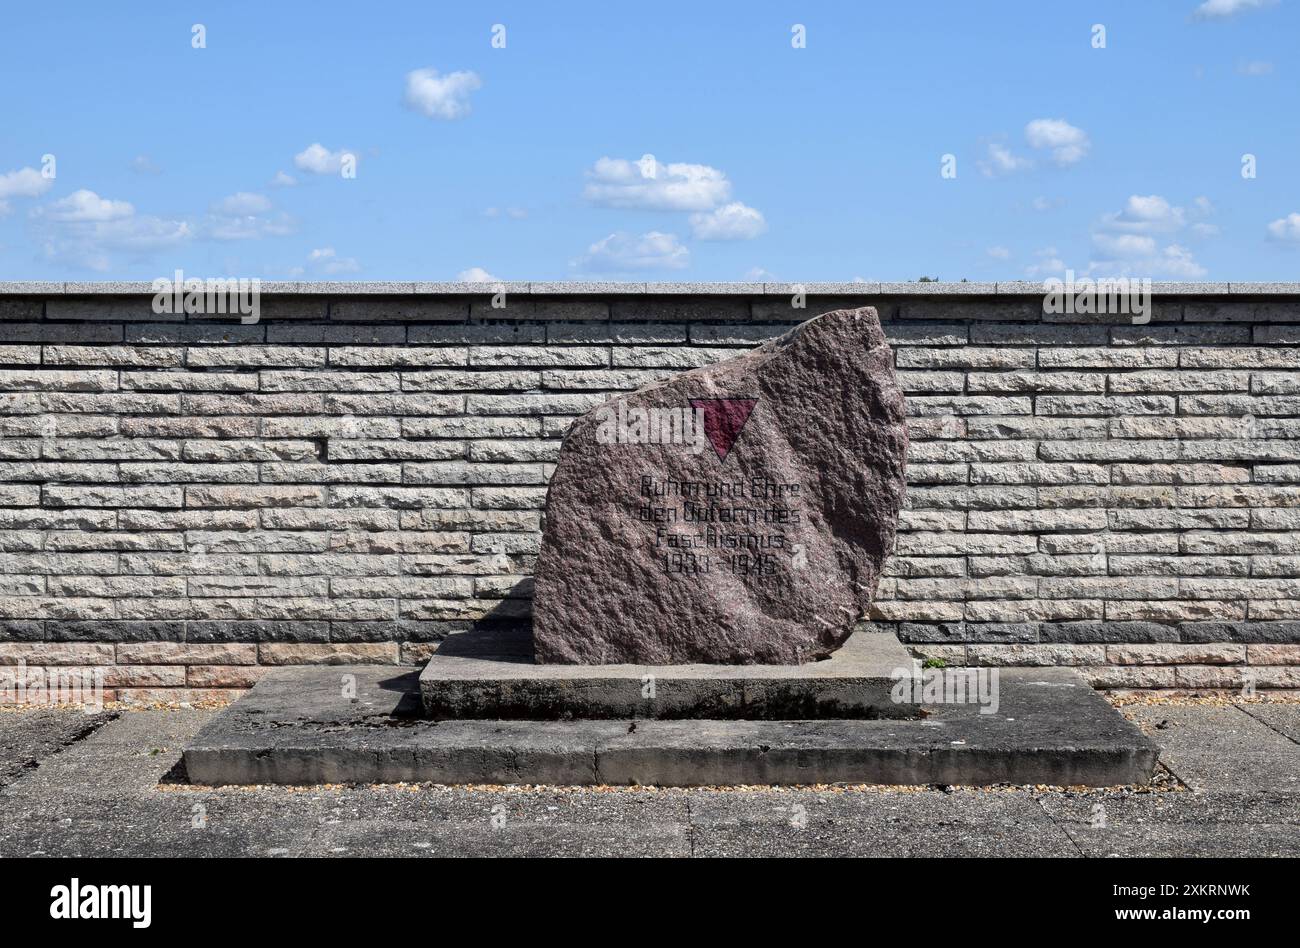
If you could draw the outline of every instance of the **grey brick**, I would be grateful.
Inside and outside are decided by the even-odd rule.
[[[626,368],[666,368],[689,369],[713,364],[736,355],[735,350],[723,348],[669,347],[613,347],[611,365]]]
[[[102,324],[71,324],[47,322],[34,322],[30,323],[6,322],[3,329],[3,337],[6,343],[41,343],[110,344],[122,342],[124,337],[122,325]]]
[[[256,391],[259,384],[257,373],[249,372],[139,371],[121,373],[121,387],[125,390],[175,392],[183,391],[196,392],[239,392]]]
[[[292,367],[322,366],[326,364],[326,349],[319,347],[293,346],[279,346],[231,345],[229,346],[192,347],[187,350],[186,365],[193,367],[238,367],[242,368],[283,366]]]
[[[559,447],[554,441],[528,440],[492,440],[480,439],[469,442],[469,460],[476,462],[508,462],[557,461],[559,456]]]
[[[334,484],[357,483],[371,484],[386,483],[401,483],[402,471],[400,464],[347,463],[346,459],[327,457],[328,463],[265,463],[260,466],[260,480],[266,484]]]
[[[266,342],[274,344],[321,346],[360,345],[401,345],[407,341],[408,327],[401,325],[364,326],[340,325],[273,325],[266,326]],[[412,336],[410,342],[426,342],[430,339],[418,339]],[[434,327],[410,327],[428,329]]]
[[[39,364],[41,360],[41,347],[28,345],[10,345],[0,344],[0,365],[26,365]]]
[[[465,322],[469,316],[469,299],[429,299],[393,297],[347,297],[333,300],[329,303],[329,319],[344,321],[400,321]]]
[[[540,345],[546,341],[548,329],[545,325],[524,323],[516,321],[492,321],[466,324],[438,323],[411,326],[408,331],[408,341],[413,344],[458,345]]]
[[[398,392],[401,387],[399,374],[390,372],[349,372],[277,370],[260,372],[260,388],[266,392]]]
[[[603,347],[577,346],[538,347],[524,346],[472,346],[469,351],[469,362],[470,366],[523,368],[530,367],[604,367],[610,364],[609,351]]]
[[[493,415],[527,415],[580,414],[603,403],[608,398],[602,394],[548,394],[530,395],[470,395],[466,397],[466,409],[470,414]]]
[[[1177,626],[1145,622],[1108,622],[1088,621],[1084,622],[1044,623],[1040,626],[1041,640],[1046,643],[1101,644],[1128,643],[1172,643],[1180,640]]]
[[[1106,396],[1078,395],[1045,395],[1037,398],[1035,404],[1035,412],[1040,415],[1085,416],[1108,417],[1122,415],[1173,415],[1178,404],[1173,397],[1164,395]]]
[[[54,391],[58,392],[73,391],[100,392],[117,390],[118,376],[116,371],[104,369],[85,370],[19,369],[0,369],[0,389],[16,391]]]
[[[1038,372],[1019,371],[993,373],[973,372],[967,378],[967,390],[972,393],[1060,392],[1100,393],[1106,391],[1106,379],[1105,375],[1074,372]]]
[[[357,347],[343,346],[329,348],[329,364],[333,366],[366,367],[465,366],[468,361],[468,349],[464,347]]]
[[[1179,623],[1180,640],[1189,643],[1239,642],[1246,643],[1270,643],[1279,644],[1300,643],[1300,621],[1205,622],[1190,621]]]
[[[403,481],[410,484],[487,485],[512,484],[540,484],[545,482],[541,466],[536,464],[502,464],[447,462],[407,463],[403,465]]]
[[[632,390],[662,379],[670,378],[676,371],[672,369],[635,369],[593,370],[589,369],[569,370],[560,369],[542,371],[542,387],[547,389],[606,392],[613,390]]]
[[[1106,326],[1084,325],[1056,325],[1009,323],[975,323],[970,328],[970,342],[974,345],[1090,346],[1105,346],[1111,331]]]
[[[320,506],[325,503],[326,493],[323,487],[308,485],[296,486],[235,486],[229,487],[207,486],[185,487],[185,507],[243,508]]]
[[[247,438],[256,436],[258,429],[258,419],[254,417],[185,416],[181,417],[166,417],[122,418],[120,424],[122,434],[127,437],[232,438]]]
[[[379,440],[355,440],[330,438],[328,442],[327,454],[330,462],[388,460],[392,461],[409,460],[445,460],[465,458],[468,450],[465,442],[448,440],[436,441],[410,441],[401,439]],[[396,479],[400,480],[400,470]]]
[[[1031,349],[1021,349],[1000,347],[986,348],[976,347],[924,348],[906,346],[898,348],[895,353],[896,366],[900,369],[964,369],[968,370],[985,369],[1032,369],[1035,364],[1035,351]]]
[[[1250,386],[1250,375],[1245,372],[1223,371],[1160,371],[1142,371],[1109,375],[1109,390],[1113,393],[1220,392],[1231,391],[1247,391]]]
[[[750,320],[750,304],[748,300],[723,297],[659,297],[652,299],[615,299],[609,305],[609,317],[616,321],[638,322],[657,321],[687,323],[711,321],[732,322],[744,322]],[[825,310],[797,311],[790,308],[787,301],[782,305],[765,300],[755,303],[755,319],[779,320],[792,319],[800,321]],[[758,315],[759,306],[764,307],[764,315]],[[770,306],[770,313],[765,309]]]
[[[323,620],[305,621],[283,620],[270,621],[265,620],[222,621],[206,620],[192,620],[187,623],[186,641],[194,643],[287,642],[325,642],[329,640],[329,622]]]
[[[45,505],[52,507],[130,507],[157,508],[180,507],[182,503],[182,488],[170,486],[127,487],[105,486],[70,486],[48,485],[43,488],[42,498]]]
[[[407,391],[424,392],[499,391],[524,391],[535,390],[541,387],[541,373],[536,371],[476,371],[452,370],[453,371],[401,372],[402,388]]]
[[[190,323],[186,324],[166,323],[135,323],[124,326],[124,341],[129,344],[180,345],[222,345],[259,343],[265,341],[267,331],[264,326],[226,323]]]
[[[960,396],[942,395],[938,396],[912,396],[907,399],[907,408],[910,415],[930,416],[939,415],[977,416],[982,415],[1031,415],[1034,411],[1034,402],[1028,397],[974,396]]]
[[[24,620],[0,619],[0,642],[40,642],[46,639],[44,628],[47,623],[40,620]]]
[[[43,351],[43,362],[48,365],[146,367],[176,367],[183,364],[185,349],[174,347],[140,346],[67,345],[46,345]]]
[[[456,488],[402,487],[340,487],[332,487],[330,491],[332,505],[346,507],[383,507],[416,509],[469,507],[470,494],[467,490]]]

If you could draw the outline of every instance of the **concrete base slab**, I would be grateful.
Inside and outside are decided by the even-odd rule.
[[[459,784],[655,785],[661,786],[806,785],[831,783],[985,785],[997,783],[1103,786],[1148,782],[1156,761],[1158,747],[1069,669],[1001,669],[999,706],[996,714],[981,714],[977,704],[935,705],[925,719],[719,720],[430,721],[419,718],[418,672],[368,666],[288,668],[263,678],[249,693],[205,725],[183,752],[190,781],[205,785],[424,782]]]
[[[891,701],[890,692],[900,670],[912,670],[912,657],[892,633],[857,631],[829,658],[800,665],[540,665],[533,662],[531,637],[526,629],[461,633],[444,640],[419,678],[425,716],[446,720],[487,719],[518,720],[635,719],[791,720],[918,717],[918,706]]]

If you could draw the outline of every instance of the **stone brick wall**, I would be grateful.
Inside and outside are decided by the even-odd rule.
[[[736,353],[827,309],[871,303],[882,313],[913,418],[909,504],[874,616],[921,654],[977,664],[1071,664],[1103,688],[1300,687],[1300,287],[1158,286],[1154,318],[1044,315],[1037,285],[810,285],[804,310],[784,286],[507,285],[504,309],[462,284],[265,285],[260,322],[154,315],[146,285],[0,284],[0,666],[107,665],[107,686],[122,698],[198,698],[249,685],[271,665],[335,662],[420,663],[444,636],[480,622],[525,622],[547,476],[571,419],[616,392]]]

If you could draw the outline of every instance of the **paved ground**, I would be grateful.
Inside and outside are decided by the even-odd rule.
[[[456,788],[425,786],[207,789],[176,782],[181,747],[215,711],[126,711],[91,717],[75,711],[0,711],[0,855],[507,855],[1033,855],[1064,856],[1300,855],[1300,704],[1154,705],[1125,708],[1163,747],[1160,783],[1151,791],[1113,790],[878,788],[771,790],[664,790],[528,788]]]

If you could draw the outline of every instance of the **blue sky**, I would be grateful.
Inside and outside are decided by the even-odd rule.
[[[143,2],[94,2],[11,5],[0,40],[4,101],[0,135],[0,279],[151,279],[172,273],[289,279],[724,280],[1042,279],[1063,272],[1201,280],[1296,280],[1300,256],[1299,0],[1149,0],[1145,2],[657,3],[652,4]],[[1243,155],[1255,155],[1256,177],[1242,177]],[[340,174],[343,155],[355,156],[355,178]],[[193,47],[193,25],[204,26],[206,48]],[[504,25],[505,48],[493,48],[494,24]],[[1105,27],[1105,48],[1094,48],[1094,23]],[[792,45],[794,24],[804,25],[806,46]],[[944,155],[955,157],[956,177],[943,177]]]

